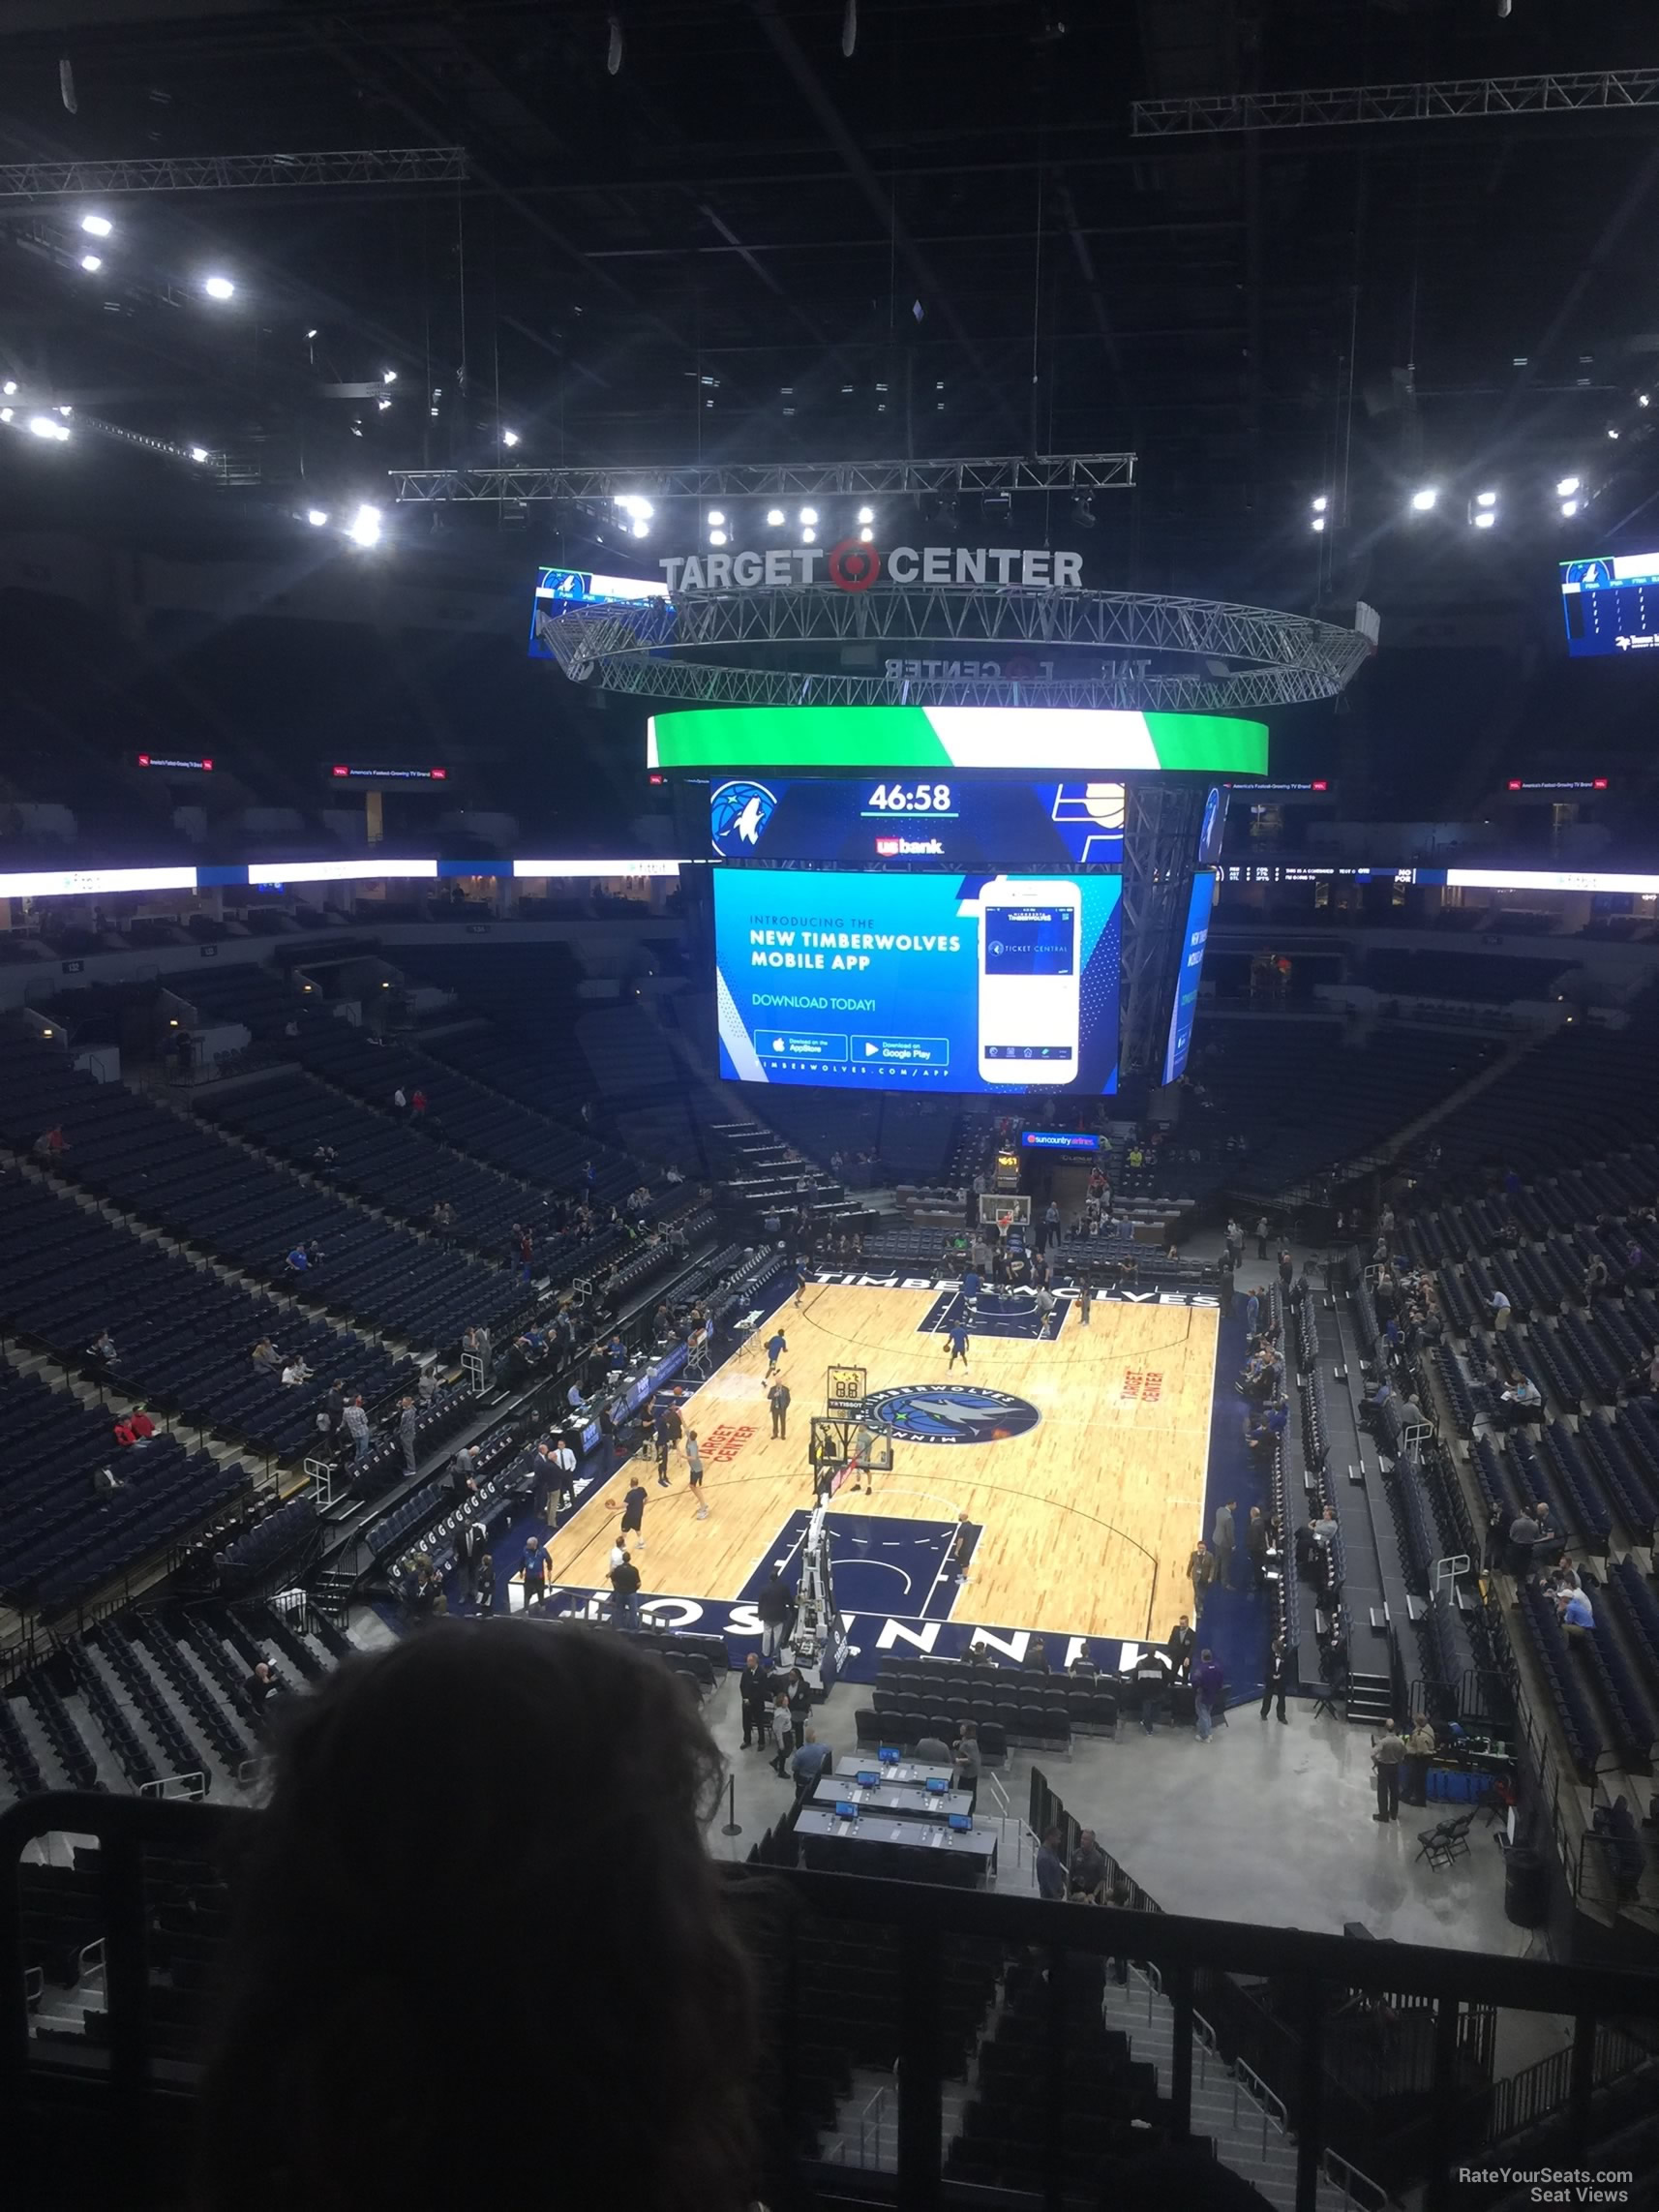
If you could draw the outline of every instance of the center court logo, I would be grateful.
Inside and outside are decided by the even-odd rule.
[[[862,1417],[906,1441],[929,1444],[976,1444],[1002,1440],[1027,1433],[1041,1420],[1038,1409],[1025,1400],[1002,1391],[969,1385],[950,1387],[902,1386],[875,1392],[863,1401]]]

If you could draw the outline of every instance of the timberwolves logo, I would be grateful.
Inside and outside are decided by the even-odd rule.
[[[1027,1432],[1040,1423],[1040,1411],[1027,1401],[1001,1391],[963,1384],[959,1386],[905,1387],[877,1391],[865,1399],[860,1409],[862,1417],[906,1441],[929,1444],[976,1444],[1005,1439]]]
[[[749,779],[734,779],[714,789],[710,803],[711,842],[715,853],[725,859],[739,859],[754,851],[778,803],[773,792]]]

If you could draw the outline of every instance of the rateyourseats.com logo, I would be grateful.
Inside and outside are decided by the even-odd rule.
[[[879,1391],[866,1398],[861,1409],[863,1418],[907,1441],[930,1444],[980,1444],[1026,1434],[1041,1422],[1039,1409],[1022,1399],[1002,1391],[969,1385],[952,1387],[899,1387]]]

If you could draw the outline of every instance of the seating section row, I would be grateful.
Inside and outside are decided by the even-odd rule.
[[[181,1438],[160,1434],[143,1450],[117,1455],[106,1420],[78,1401],[7,1366],[0,1366],[0,1432],[7,1438],[4,1464],[0,1466],[0,1597],[19,1608],[54,1613],[165,1548],[249,1488],[249,1471],[239,1463],[223,1467],[205,1452],[189,1453]],[[119,1488],[95,1487],[95,1473],[120,1456]]]

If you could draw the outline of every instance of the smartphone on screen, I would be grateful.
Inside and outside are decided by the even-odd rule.
[[[1079,952],[1081,891],[1075,880],[993,878],[981,896],[979,992],[979,1069],[981,1081],[1021,1087],[1072,1082],[1078,1072],[1080,982]]]

